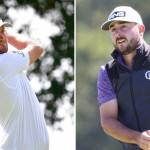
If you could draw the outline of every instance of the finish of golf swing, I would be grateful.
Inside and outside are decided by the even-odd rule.
[[[43,113],[41,109],[37,98],[26,76],[23,72],[25,70],[33,63],[39,58],[43,51],[42,47],[38,44],[32,40],[24,36],[5,29],[5,27],[9,27],[13,26],[10,23],[4,22],[0,18],[0,150],[49,150],[49,139],[45,121]],[[12,45],[19,50],[13,51],[8,51],[8,44]]]

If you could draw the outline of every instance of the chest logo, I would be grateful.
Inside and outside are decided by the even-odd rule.
[[[149,80],[150,80],[150,71],[147,71],[145,74],[145,78]]]

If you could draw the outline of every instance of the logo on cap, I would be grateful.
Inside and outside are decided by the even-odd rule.
[[[125,17],[126,13],[125,11],[117,11],[113,13],[109,16],[109,20],[111,20],[117,17]]]

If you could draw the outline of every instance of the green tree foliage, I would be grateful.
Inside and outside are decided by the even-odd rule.
[[[67,98],[73,106],[74,101],[73,99],[74,95],[73,94],[73,90],[67,88],[69,84],[73,82],[74,78],[73,70],[74,64],[74,1],[72,0],[15,0],[4,0],[0,2],[0,8],[4,11],[0,11],[0,16],[4,19],[10,19],[8,15],[7,16],[7,11],[11,8],[27,8],[27,6],[31,6],[40,17],[44,17],[44,16],[49,14],[51,10],[58,12],[53,15],[53,19],[49,20],[56,24],[60,29],[60,33],[57,35],[49,38],[50,41],[52,41],[52,46],[50,45],[44,48],[45,49],[44,54],[41,58],[37,60],[29,70],[27,74],[30,80],[33,77],[38,77],[38,81],[40,82],[41,86],[37,94],[39,101],[45,103],[45,116],[46,120],[50,125],[54,125],[57,122],[62,120],[64,118],[60,118],[57,116],[58,104],[63,102],[66,96]],[[54,71],[59,69],[65,59],[68,62],[72,71],[66,70],[61,72],[61,77],[54,77]],[[21,33],[26,32],[30,37],[29,28],[30,24],[18,28],[18,32]],[[44,84],[48,84],[50,85],[44,88]],[[50,59],[53,61],[50,63]]]

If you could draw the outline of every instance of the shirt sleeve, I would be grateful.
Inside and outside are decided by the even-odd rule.
[[[102,104],[107,102],[117,97],[116,96],[116,95],[114,91],[110,81],[108,77],[107,72],[104,65],[103,67],[102,65],[98,78],[97,84],[98,94],[98,98],[97,96],[99,106],[102,105]]]
[[[0,54],[0,77],[2,78],[6,78],[6,77],[11,75],[12,76],[20,73],[27,69],[29,66],[29,56],[28,52],[20,51],[10,51],[12,52],[3,53],[5,54]]]

